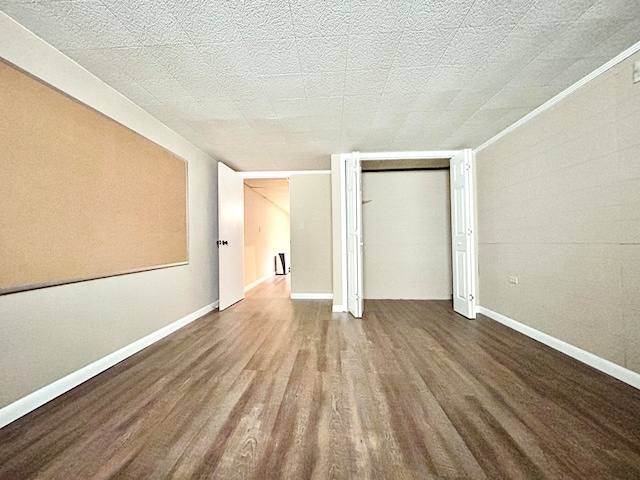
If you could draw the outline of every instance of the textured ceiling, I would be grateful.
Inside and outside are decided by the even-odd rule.
[[[216,0],[0,0],[0,9],[214,157],[239,170],[328,169],[330,154],[352,151],[395,151],[451,149],[476,147],[640,39],[640,0]]]

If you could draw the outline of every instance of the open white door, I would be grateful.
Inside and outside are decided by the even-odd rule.
[[[468,318],[475,318],[475,278],[474,231],[473,212],[472,151],[467,149],[462,151],[450,160],[451,206],[453,297],[453,307],[455,311]]]
[[[347,245],[347,304],[348,310],[355,318],[361,318],[363,313],[363,280],[362,205],[361,166],[359,152],[353,152],[347,159],[345,177],[346,175]]]
[[[222,163],[218,163],[218,239],[219,291],[219,310],[223,310],[244,298],[244,193],[243,178],[239,174]]]

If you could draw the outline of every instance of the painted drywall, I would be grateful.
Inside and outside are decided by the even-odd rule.
[[[217,300],[217,260],[214,240],[217,236],[217,189],[215,163],[206,155],[124,97],[5,15],[0,12],[0,56],[10,62],[141,134],[188,161],[188,195],[189,261],[188,265],[0,296],[0,407],[5,406],[207,305]]]
[[[291,262],[291,294],[332,294],[333,275],[332,270],[331,187],[331,176],[328,172],[317,174],[296,174],[290,176]]]
[[[363,235],[364,299],[451,299],[452,290],[449,174],[447,170],[438,170],[367,172],[362,173],[363,203]]]
[[[482,306],[635,372],[640,372],[640,202],[640,86],[632,83],[632,65],[640,56],[636,54],[591,81],[549,109],[477,153],[479,278],[480,300]],[[509,283],[509,277],[517,278],[517,284]]]
[[[275,266],[274,257],[280,252],[285,253],[287,263],[290,257],[290,219],[289,214],[253,189],[244,184],[244,210],[245,214],[244,233],[245,244],[244,251],[244,278],[245,286],[253,284],[257,281],[275,273]]]
[[[346,295],[342,292],[346,285],[343,285],[342,256],[342,246],[346,233],[343,229],[345,208],[342,183],[344,180],[344,175],[340,158],[341,154],[331,154],[331,199],[332,203],[331,207],[332,223],[332,269],[333,307],[334,311],[346,311]]]

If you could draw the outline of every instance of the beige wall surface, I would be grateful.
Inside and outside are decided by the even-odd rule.
[[[328,294],[332,293],[332,257],[331,176],[329,172],[318,174],[295,174],[290,177],[291,227],[291,294]]]
[[[141,338],[214,302],[217,295],[217,260],[214,240],[217,236],[216,165],[209,157],[125,98],[0,12],[0,56],[10,62],[107,115],[188,161],[188,193],[189,265],[175,267],[5,295],[0,298],[0,407],[5,406]]]
[[[479,264],[480,305],[634,371],[640,371],[640,83],[632,84],[632,65],[640,56],[636,54],[590,82],[542,114],[477,153]],[[518,278],[518,284],[509,283],[510,275]]]
[[[449,170],[411,171],[366,172],[362,174],[363,196],[363,219],[364,299],[451,299],[452,290]]]
[[[346,311],[346,298],[343,299],[343,290],[342,267],[342,246],[343,238],[346,234],[343,230],[343,219],[345,206],[342,191],[342,182],[344,177],[341,166],[340,154],[333,154],[331,157],[331,195],[332,235],[332,265],[333,271],[332,275],[333,297],[333,307],[339,311]]]
[[[290,229],[289,214],[245,184],[244,188],[245,198],[244,204],[245,212],[244,237],[245,241],[244,256],[244,279],[245,287],[275,272],[274,257],[280,252],[285,253],[286,261],[289,262],[290,254]]]

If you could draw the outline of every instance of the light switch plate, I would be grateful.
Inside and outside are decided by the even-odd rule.
[[[633,80],[634,84],[640,82],[640,60],[636,60],[634,63],[633,74]]]

